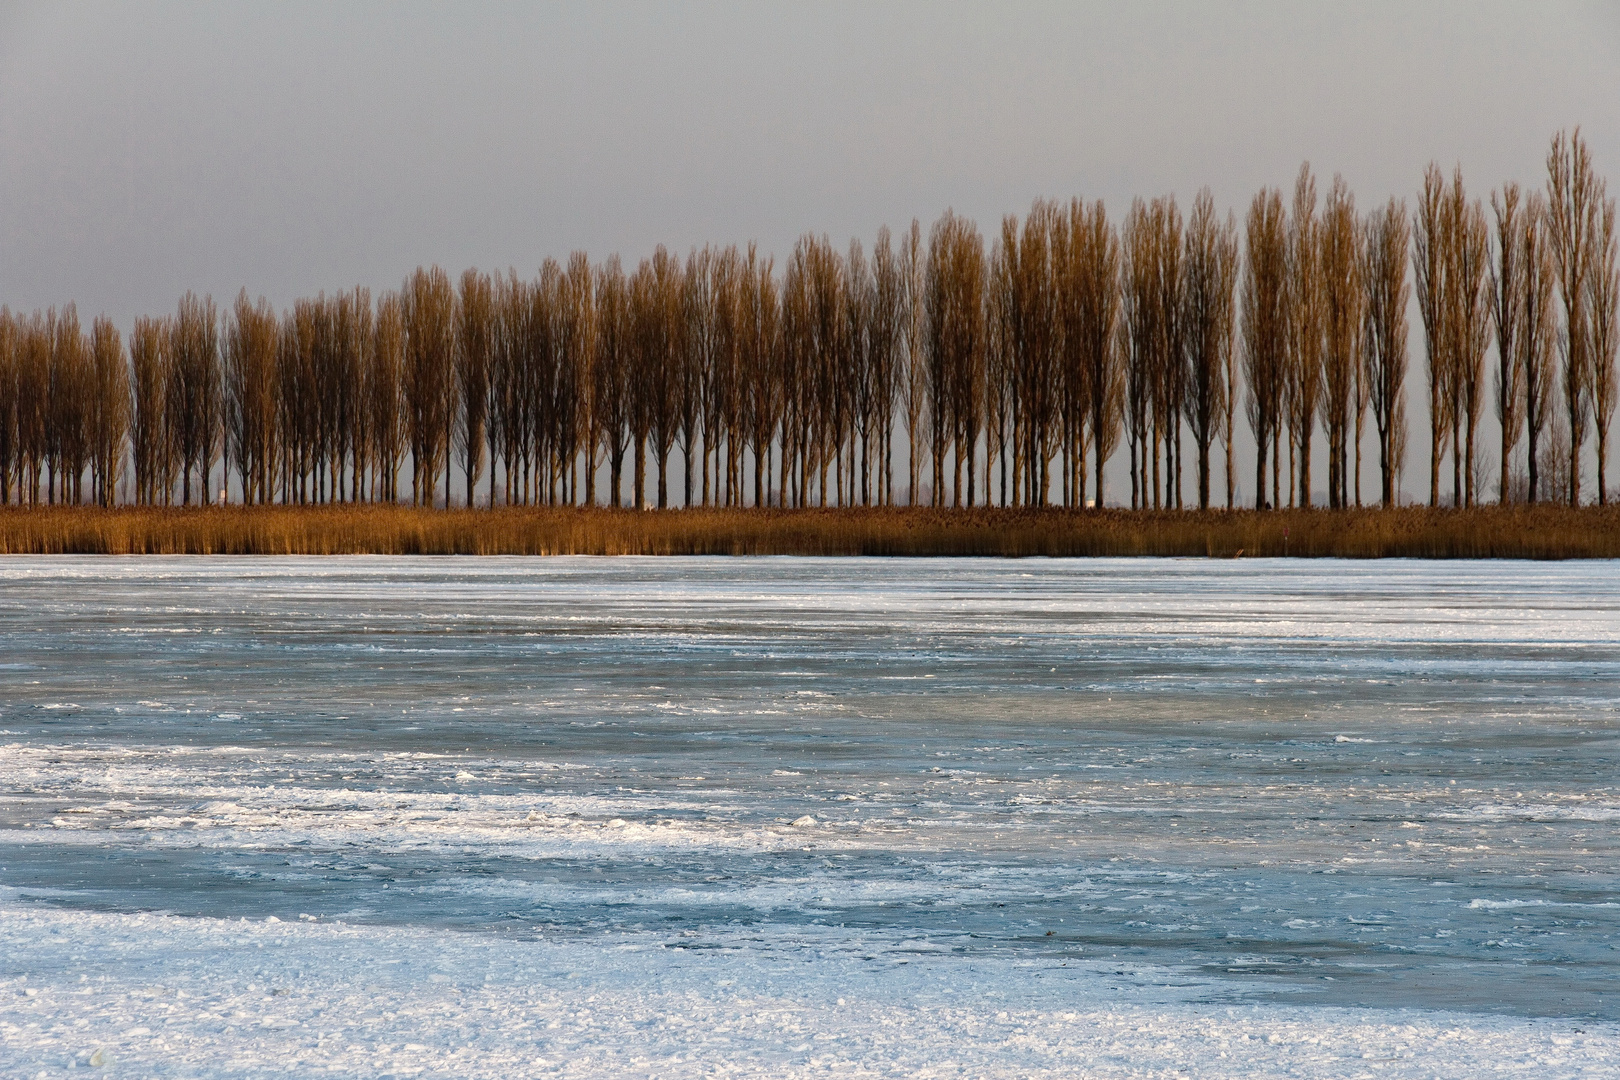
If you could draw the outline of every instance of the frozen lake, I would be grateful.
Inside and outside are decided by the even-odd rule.
[[[96,1061],[118,1076],[246,1076],[330,1068],[351,1076],[965,1075],[1436,1076],[1613,1074],[1620,1064],[1620,569],[1611,564],[1146,560],[0,558],[0,1059],[3,1075],[54,1076]]]

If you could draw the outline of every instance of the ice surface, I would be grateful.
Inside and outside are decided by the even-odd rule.
[[[112,1075],[203,1076],[325,1071],[348,1075],[1138,1075],[1600,1075],[1617,1067],[1620,575],[1607,564],[701,559],[39,559],[0,559],[0,1075],[54,1075],[101,1052]]]

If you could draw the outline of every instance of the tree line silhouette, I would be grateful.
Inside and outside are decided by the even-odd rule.
[[[1396,501],[1407,448],[1408,304],[1415,296],[1425,349],[1430,429],[1429,502],[1440,505],[1447,459],[1453,506],[1481,502],[1486,478],[1478,429],[1488,397],[1500,426],[1501,501],[1581,501],[1581,453],[1596,434],[1597,501],[1606,502],[1606,455],[1615,402],[1616,312],[1620,299],[1614,205],[1578,131],[1552,139],[1545,192],[1507,183],[1484,204],[1431,163],[1412,213],[1395,198],[1363,215],[1338,176],[1320,202],[1311,168],[1302,166],[1289,201],[1275,188],[1254,195],[1242,226],[1201,191],[1184,220],[1174,197],[1135,201],[1116,226],[1101,203],[1037,201],[1021,220],[1009,214],[988,241],[973,222],[947,211],[925,235],[919,223],[841,252],[824,236],[804,235],[781,268],[752,246],[703,247],[682,258],[660,247],[628,273],[617,258],[546,260],[536,277],[420,269],[375,300],[364,287],[297,301],[284,313],[242,291],[226,312],[188,292],[172,316],[137,319],[126,343],[105,316],[84,330],[74,305],[22,315],[0,307],[0,503],[114,502],[127,475],[127,499],[147,505],[213,501],[216,472],[248,503],[400,502],[406,470],[413,505],[670,505],[674,467],[685,506],[1103,505],[1105,463],[1126,449],[1132,507],[1181,508],[1189,440],[1198,507],[1219,506],[1211,460],[1224,458],[1224,506],[1236,505],[1235,417],[1255,440],[1255,505],[1311,505],[1315,429],[1325,434],[1328,505],[1358,505],[1370,417],[1383,505]],[[899,441],[907,473],[903,501],[895,480]]]

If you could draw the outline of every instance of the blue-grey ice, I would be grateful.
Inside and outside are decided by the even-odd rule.
[[[1355,1076],[1614,1075],[1620,1054],[1620,571],[1612,564],[1152,560],[364,559],[0,558],[0,1075],[55,1076],[95,1062],[121,1076],[562,1076],[1045,1075]]]

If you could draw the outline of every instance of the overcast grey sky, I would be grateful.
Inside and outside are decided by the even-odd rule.
[[[1425,162],[1459,163],[1479,193],[1511,177],[1539,184],[1548,137],[1561,126],[1583,124],[1602,173],[1620,165],[1620,7],[1613,3],[970,5],[632,5],[520,6],[49,4],[0,7],[0,301],[21,309],[75,299],[86,316],[105,310],[126,328],[134,314],[167,311],[188,287],[227,298],[243,286],[283,306],[296,296],[349,285],[393,286],[418,262],[534,271],[543,257],[578,249],[636,259],[654,246],[754,239],[780,255],[803,230],[827,231],[837,243],[953,207],[989,230],[1037,196],[1103,196],[1117,215],[1133,194],[1190,196],[1207,183],[1219,204],[1240,210],[1261,185],[1289,185],[1302,158],[1325,178],[1342,171],[1363,205],[1415,191]]]

